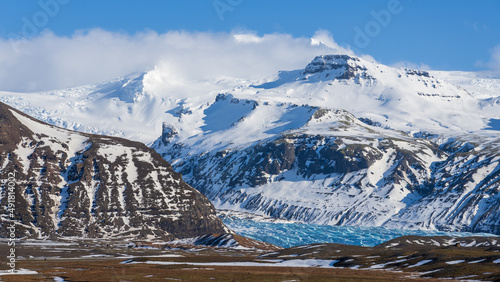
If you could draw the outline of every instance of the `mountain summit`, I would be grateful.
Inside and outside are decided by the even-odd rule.
[[[359,64],[360,60],[359,58],[346,55],[322,55],[316,57],[305,67],[304,74],[313,74],[321,72],[330,71],[337,71],[341,75],[334,76],[337,78],[342,79],[348,79],[356,76],[356,71],[362,71],[367,69]]]

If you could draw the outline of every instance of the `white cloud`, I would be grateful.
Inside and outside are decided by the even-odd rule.
[[[156,66],[168,66],[169,72],[177,79],[191,80],[210,79],[223,76],[259,79],[273,74],[279,70],[289,70],[302,68],[318,54],[352,53],[352,51],[341,47],[335,42],[330,34],[324,31],[317,32],[312,40],[308,38],[298,38],[285,34],[268,34],[259,36],[252,32],[224,33],[191,32],[173,31],[161,34],[151,31],[147,31],[132,35],[111,32],[99,29],[76,32],[71,38],[58,36],[49,31],[44,31],[36,38],[18,41],[0,40],[0,90],[25,91],[35,91],[64,88],[104,81],[135,72],[151,70]],[[315,40],[324,44],[311,44]]]
[[[400,61],[391,65],[392,67],[401,68],[405,68],[421,70],[429,70],[433,69],[428,65],[423,63],[418,64],[407,61]]]
[[[233,34],[233,38],[237,41],[235,42],[246,43],[258,43],[262,42],[262,37],[257,36],[256,34],[247,33],[245,34]]]
[[[487,65],[490,69],[496,71],[500,71],[500,45],[497,45],[492,51],[490,60]]]
[[[489,60],[486,62],[482,60],[477,61],[475,64],[476,67],[490,70],[500,72],[500,45],[497,45],[496,47],[491,50],[491,54]]]
[[[355,54],[350,50],[342,47],[335,42],[330,32],[326,30],[317,30],[311,40],[311,45],[315,46],[319,46],[323,45],[336,50],[342,50],[343,52],[344,53],[352,55]]]

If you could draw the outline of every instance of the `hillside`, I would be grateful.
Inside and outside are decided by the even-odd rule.
[[[217,216],[214,208],[207,198],[184,182],[180,174],[174,172],[171,166],[156,152],[140,143],[118,138],[78,133],[40,122],[0,102],[0,177],[5,180],[2,184],[2,196],[0,200],[1,207],[8,207],[10,203],[12,210],[1,209],[0,236],[5,238],[10,236],[8,226],[14,222],[16,237],[45,238],[72,237],[105,238],[160,238],[169,239],[193,237],[216,233],[231,233]]]

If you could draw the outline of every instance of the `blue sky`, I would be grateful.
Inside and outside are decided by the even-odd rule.
[[[319,30],[327,31],[338,45],[352,50],[357,54],[368,54],[385,65],[402,64],[428,67],[441,70],[467,70],[500,69],[500,14],[500,1],[489,0],[481,1],[468,1],[460,0],[448,1],[382,0],[337,1],[317,0],[307,1],[285,0],[264,1],[258,0],[195,0],[191,1],[133,0],[52,0],[24,1],[21,6],[18,0],[1,0],[0,5],[0,39],[6,42],[11,38],[28,40],[35,42],[34,38],[46,36],[47,29],[59,39],[68,38],[100,28],[112,34],[123,34],[132,36],[149,31],[161,34],[176,31],[215,33],[247,32],[262,36],[266,34],[287,34],[294,38],[311,38]]]
[[[96,28],[132,34],[149,29],[162,33],[171,30],[230,32],[235,29],[243,29],[255,31],[260,35],[270,33],[286,33],[298,37],[310,37],[319,29],[329,30],[338,44],[351,46],[355,50],[355,26],[364,31],[368,23],[375,20],[371,12],[387,11],[390,0],[378,1],[305,1],[283,0],[265,1],[237,0],[173,1],[151,0],[142,1],[120,0],[97,1],[93,0],[65,0],[56,15],[51,17],[44,28],[48,28],[58,35],[70,36],[77,30]],[[421,1],[399,0],[400,13],[392,14],[388,25],[381,28],[377,35],[370,39],[370,43],[359,50],[388,65],[402,60],[417,63],[424,63],[435,69],[476,70],[478,61],[487,61],[493,48],[500,43],[500,1]],[[6,38],[11,33],[19,33],[23,25],[22,17],[32,21],[35,14],[43,8],[35,1],[24,1],[21,6],[17,0],[3,0],[0,4],[0,36]],[[50,0],[40,0],[44,3],[50,3]]]

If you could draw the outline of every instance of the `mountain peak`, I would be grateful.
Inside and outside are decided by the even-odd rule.
[[[343,67],[347,67],[355,65],[359,65],[360,60],[359,58],[347,55],[321,55],[316,57],[305,67],[305,74],[310,73],[316,73],[326,71],[339,69]]]
[[[361,64],[361,60],[357,57],[346,55],[323,55],[315,57],[305,68],[303,75],[314,74],[329,71],[327,72],[335,71],[337,74],[334,76],[340,79],[348,79],[356,76],[356,71],[365,71],[368,69]]]
[[[107,83],[103,85],[99,91],[105,93],[107,98],[117,98],[122,101],[128,103],[134,103],[135,100],[140,99],[141,96],[145,95],[144,83],[144,79],[147,73],[148,72],[142,73],[135,73],[125,77]]]

